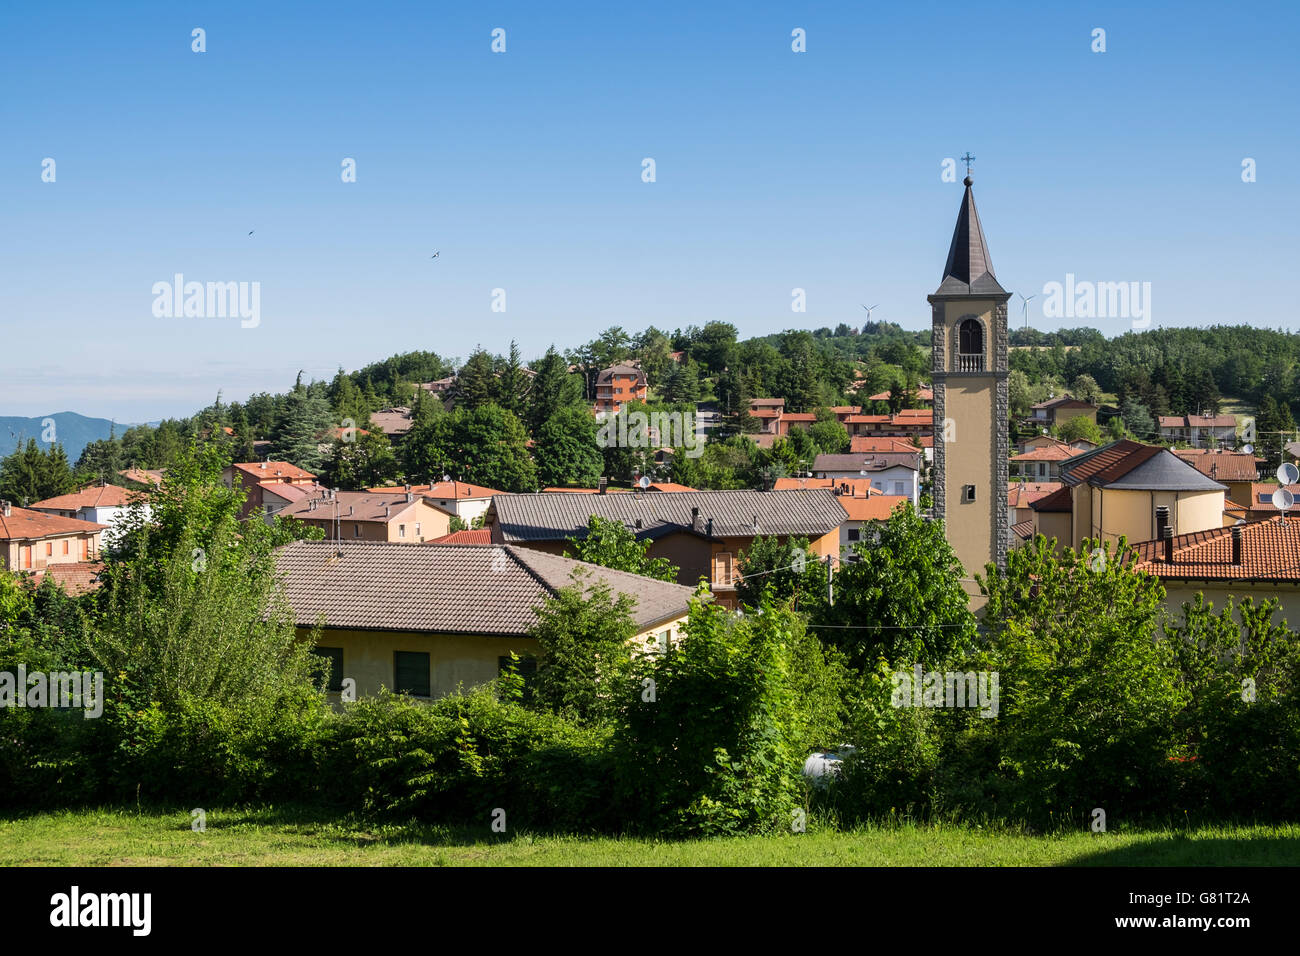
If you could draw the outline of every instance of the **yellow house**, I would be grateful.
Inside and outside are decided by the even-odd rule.
[[[1142,542],[1157,537],[1157,508],[1168,508],[1170,526],[1176,536],[1223,527],[1226,486],[1205,475],[1164,448],[1121,439],[1061,463],[1062,489],[1030,504],[1034,512],[1033,533],[1056,539],[1060,547],[1080,548],[1085,539],[1116,543],[1120,537]]]
[[[292,517],[322,529],[327,540],[348,540],[419,544],[449,534],[453,514],[435,506],[429,499],[412,491],[374,492],[350,492],[321,489],[317,493],[288,505],[278,514]]]
[[[315,651],[332,662],[330,691],[354,690],[357,696],[376,694],[383,688],[421,698],[436,698],[494,680],[512,651],[522,657],[535,656],[540,648],[528,634],[544,601],[577,580],[606,583],[615,596],[625,594],[634,599],[635,644],[665,647],[679,638],[694,589],[527,549],[508,546],[407,545],[362,541],[298,541],[277,551],[277,565],[284,594],[301,635],[306,637],[319,622],[321,630]]]
[[[1249,595],[1257,606],[1271,596],[1279,599],[1282,617],[1294,628],[1300,623],[1300,521],[1279,516],[1260,521],[1180,535],[1167,535],[1135,545],[1138,557],[1136,567],[1159,577],[1167,592],[1166,608],[1177,617],[1183,603],[1192,603],[1199,592],[1219,610],[1230,597],[1238,601]]]

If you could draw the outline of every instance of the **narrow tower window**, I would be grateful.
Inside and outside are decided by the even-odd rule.
[[[979,321],[970,317],[961,322],[958,328],[957,372],[971,372],[984,371],[985,367],[983,329]]]

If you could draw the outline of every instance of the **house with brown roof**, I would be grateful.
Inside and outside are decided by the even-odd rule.
[[[1084,453],[1063,442],[1054,441],[1010,457],[1010,473],[1012,478],[1045,482],[1058,480],[1060,463]]]
[[[75,562],[47,564],[45,568],[34,572],[34,580],[38,586],[49,579],[71,597],[77,597],[96,590],[100,587],[99,575],[104,569],[104,561]]]
[[[735,608],[738,554],[751,548],[755,537],[775,537],[782,542],[805,537],[816,555],[839,556],[839,529],[846,517],[831,489],[801,489],[763,492],[747,490],[641,493],[610,495],[532,494],[495,496],[484,523],[492,529],[493,542],[543,550],[561,555],[572,540],[585,538],[590,515],[621,523],[638,540],[650,542],[647,554],[652,558],[663,557],[679,569],[678,582],[692,586],[705,579],[719,604]]]
[[[1165,448],[1124,439],[1061,462],[1059,474],[1064,487],[1031,503],[1034,514],[1034,532],[1057,540],[1060,547],[1080,548],[1085,539],[1115,542],[1122,536],[1131,541],[1149,540],[1155,535],[1157,507],[1168,507],[1174,533],[1183,534],[1223,527],[1226,485],[1209,478]]]
[[[1084,416],[1096,424],[1098,407],[1089,402],[1077,399],[1066,393],[1032,405],[1027,423],[1041,427],[1060,427],[1073,418]]]
[[[375,695],[383,688],[422,699],[436,698],[496,679],[512,654],[535,658],[541,650],[529,632],[536,622],[536,610],[563,588],[579,583],[588,590],[597,583],[634,600],[635,648],[665,648],[680,639],[694,589],[589,564],[528,548],[498,545],[467,547],[439,545],[411,548],[389,543],[297,541],[277,550],[276,561],[283,592],[300,634],[305,639],[318,624],[322,626],[315,651],[331,662],[331,691],[339,693],[349,679],[357,695]]]
[[[1159,433],[1162,440],[1170,442],[1185,442],[1195,447],[1211,445],[1224,445],[1235,448],[1236,438],[1236,421],[1234,416],[1229,414],[1208,416],[1202,415],[1167,416],[1158,416]]]
[[[1275,482],[1258,482],[1252,483],[1249,503],[1246,507],[1243,517],[1252,522],[1272,517],[1279,513],[1271,498],[1281,486]],[[1300,501],[1300,484],[1292,484],[1285,486],[1296,501]]]
[[[147,498],[146,494],[102,482],[97,484],[87,485],[76,492],[39,501],[29,505],[30,509],[57,516],[76,519],[105,526],[104,541],[110,544],[115,531],[122,522],[131,504],[138,500],[143,501]],[[144,507],[145,517],[149,515],[147,503]]]
[[[491,530],[486,528],[477,528],[475,529],[463,529],[429,541],[427,544],[434,545],[483,546],[491,545]]]
[[[492,497],[500,492],[485,486],[444,478],[444,480],[422,485],[368,487],[369,492],[387,494],[404,494],[409,491],[421,496],[438,509],[455,515],[468,524],[481,517],[487,511]]]
[[[1033,517],[1032,503],[1041,499],[1059,490],[1064,487],[1062,482],[1036,482],[1014,481],[1008,484],[1008,504],[1013,526],[1028,522],[1030,531],[1032,535]]]
[[[625,404],[634,400],[645,402],[648,394],[648,380],[644,371],[640,368],[627,363],[623,363],[601,370],[597,375],[596,386],[595,412],[599,415],[610,413],[617,414],[621,412]]]
[[[922,457],[922,449],[913,449],[907,453],[880,452],[863,455],[845,454],[820,454],[814,461],[812,470],[815,477],[836,479],[865,477],[870,479],[872,487],[882,494],[902,495],[908,497],[916,506],[919,502],[919,480]]]
[[[1300,522],[1294,516],[1289,518],[1276,514],[1268,519],[1174,536],[1167,524],[1161,524],[1159,537],[1136,544],[1137,568],[1157,576],[1167,591],[1166,608],[1177,616],[1183,603],[1192,603],[1199,592],[1219,610],[1231,599],[1252,598],[1257,607],[1270,597],[1279,598],[1282,615],[1293,629],[1300,623]]]
[[[390,440],[395,441],[401,438],[415,426],[411,408],[404,406],[396,406],[381,409],[370,414],[370,421],[373,426],[383,432]]]
[[[270,461],[232,463],[223,470],[221,480],[226,487],[244,490],[246,497],[240,512],[240,519],[247,518],[260,508],[264,514],[270,515],[305,497],[309,491],[318,487],[315,475],[288,462]]]
[[[896,495],[875,494],[864,497],[848,495],[838,495],[837,500],[846,513],[846,519],[840,530],[841,560],[856,561],[858,556],[852,552],[853,547],[867,538],[874,523],[888,520],[895,509],[911,501],[906,496]]]
[[[105,525],[14,506],[9,501],[0,501],[0,567],[9,571],[40,571],[52,565],[98,560]]]
[[[836,495],[852,497],[867,497],[883,493],[873,487],[869,477],[840,478],[796,477],[782,477],[775,480],[773,490],[777,491],[806,488],[823,488],[832,490]]]
[[[420,544],[450,533],[451,513],[434,506],[427,498],[414,492],[381,493],[323,490],[289,505],[280,512],[281,517],[290,517],[323,530],[326,540],[389,542],[403,544]]]

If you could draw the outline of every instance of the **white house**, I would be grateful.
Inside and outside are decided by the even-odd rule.
[[[828,454],[818,455],[813,464],[813,475],[819,478],[866,478],[870,480],[872,490],[881,494],[907,497],[915,506],[919,504],[919,483],[921,456],[919,452],[913,453]]]
[[[127,490],[119,486],[102,483],[98,485],[89,485],[74,493],[58,496],[31,504],[30,510],[57,516],[85,521],[107,526],[103,536],[105,544],[111,543],[131,503],[138,499],[147,497],[147,493]],[[145,515],[150,514],[145,504]]]

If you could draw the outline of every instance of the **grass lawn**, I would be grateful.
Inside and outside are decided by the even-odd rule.
[[[879,826],[848,831],[675,841],[622,838],[479,833],[413,825],[384,826],[319,817],[300,811],[252,810],[208,810],[205,833],[192,832],[189,813],[95,810],[0,818],[0,866],[256,865],[267,866],[333,866],[429,865],[444,866],[569,866],[814,865],[819,866],[1300,865],[1300,826],[1246,826],[1095,834],[1084,832],[1042,836],[1013,831],[951,826]]]

